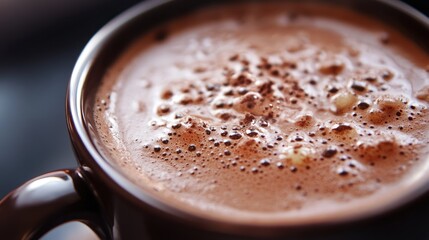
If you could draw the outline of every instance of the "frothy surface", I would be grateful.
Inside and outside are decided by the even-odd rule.
[[[398,186],[427,155],[428,110],[427,112],[428,91],[425,86],[428,75],[429,58],[410,42],[381,24],[344,10],[284,5],[246,5],[219,9],[204,10],[150,32],[129,48],[108,72],[97,94],[94,113],[99,133],[123,172],[139,185],[149,187],[190,207],[208,212],[226,215],[235,212],[254,214],[279,213],[286,215],[309,214],[325,208],[342,206]]]

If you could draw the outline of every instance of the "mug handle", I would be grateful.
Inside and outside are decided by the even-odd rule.
[[[66,169],[52,172],[35,178],[27,182],[9,194],[0,201],[0,235],[2,239],[21,240],[39,239],[44,234],[55,227],[63,223],[70,221],[78,221],[84,223],[89,227],[102,239],[112,239],[107,223],[103,220],[100,209],[95,198],[88,187],[87,183],[79,170]]]

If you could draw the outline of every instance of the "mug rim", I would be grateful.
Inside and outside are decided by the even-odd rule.
[[[264,224],[257,222],[251,223],[247,222],[227,221],[196,214],[173,206],[160,199],[139,187],[130,179],[125,176],[102,156],[94,143],[88,130],[84,108],[84,86],[89,80],[88,75],[98,56],[105,46],[109,45],[109,39],[119,30],[143,14],[156,8],[177,1],[173,0],[149,0],[136,5],[122,13],[109,22],[96,33],[85,47],[78,59],[73,70],[67,93],[66,106],[66,118],[70,137],[77,151],[85,151],[92,157],[80,160],[92,170],[92,173],[102,178],[105,184],[114,189],[115,193],[140,206],[150,207],[171,217],[195,224],[230,230],[242,232],[249,229],[253,230],[275,228],[283,229],[310,226],[317,226],[341,224],[357,221],[381,215],[399,207],[403,206],[427,192],[429,187],[422,183],[400,198],[391,201],[381,207],[377,206],[352,212],[348,215],[315,221],[310,220],[298,222],[284,222]],[[376,0],[382,4],[389,6],[424,25],[429,30],[429,19],[417,10],[400,1]],[[423,181],[428,185],[429,181]]]

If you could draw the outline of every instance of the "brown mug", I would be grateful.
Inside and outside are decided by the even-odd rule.
[[[66,110],[69,133],[79,164],[77,169],[62,170],[49,173],[36,178],[26,183],[2,199],[0,203],[0,239],[36,239],[51,229],[68,221],[79,221],[85,223],[102,239],[296,239],[357,239],[382,238],[401,239],[405,237],[427,239],[429,234],[422,223],[429,222],[429,208],[425,202],[425,195],[429,188],[429,173],[422,177],[400,198],[374,206],[366,207],[342,216],[315,221],[274,225],[266,225],[218,221],[197,216],[164,202],[139,188],[116,169],[96,147],[97,139],[91,114],[95,89],[99,84],[105,71],[128,45],[141,34],[155,26],[191,11],[212,4],[225,4],[232,1],[166,0],[160,0],[141,3],[113,20],[98,32],[88,44],[77,61],[68,90]],[[401,2],[388,0],[367,1],[357,0],[307,0],[305,1],[343,6],[380,20],[396,28],[429,53],[429,19]],[[247,2],[243,0],[237,0],[233,2]]]

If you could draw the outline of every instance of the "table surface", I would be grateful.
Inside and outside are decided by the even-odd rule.
[[[0,168],[2,172],[0,176],[0,198],[27,180],[51,170],[66,168],[75,168],[76,164],[69,139],[65,121],[65,95],[68,82],[75,62],[84,46],[95,32],[117,14],[138,2],[137,0],[128,0],[122,1],[106,0],[102,1],[92,0],[90,4],[75,4],[74,11],[61,8],[61,14],[45,14],[46,9],[38,5],[37,10],[40,14],[28,15],[28,7],[17,4],[13,5],[13,10],[20,14],[9,14],[16,17],[5,18],[3,12],[7,12],[7,3],[0,11],[0,19],[4,26],[0,28],[0,69]],[[410,221],[404,226],[392,226],[410,230],[410,235],[422,239],[429,239],[429,229],[426,234],[423,228],[416,233],[413,226],[427,223],[428,218],[421,219],[422,212],[429,216],[429,207],[414,209],[409,217]],[[84,231],[79,225],[73,224],[51,233],[43,239],[67,239],[66,235],[72,232],[76,233],[76,229],[82,233],[81,239],[95,239],[88,230]],[[429,13],[429,5],[427,0],[407,0],[423,12]],[[50,1],[38,1],[45,4]],[[24,2],[24,0],[16,0],[15,2]]]

